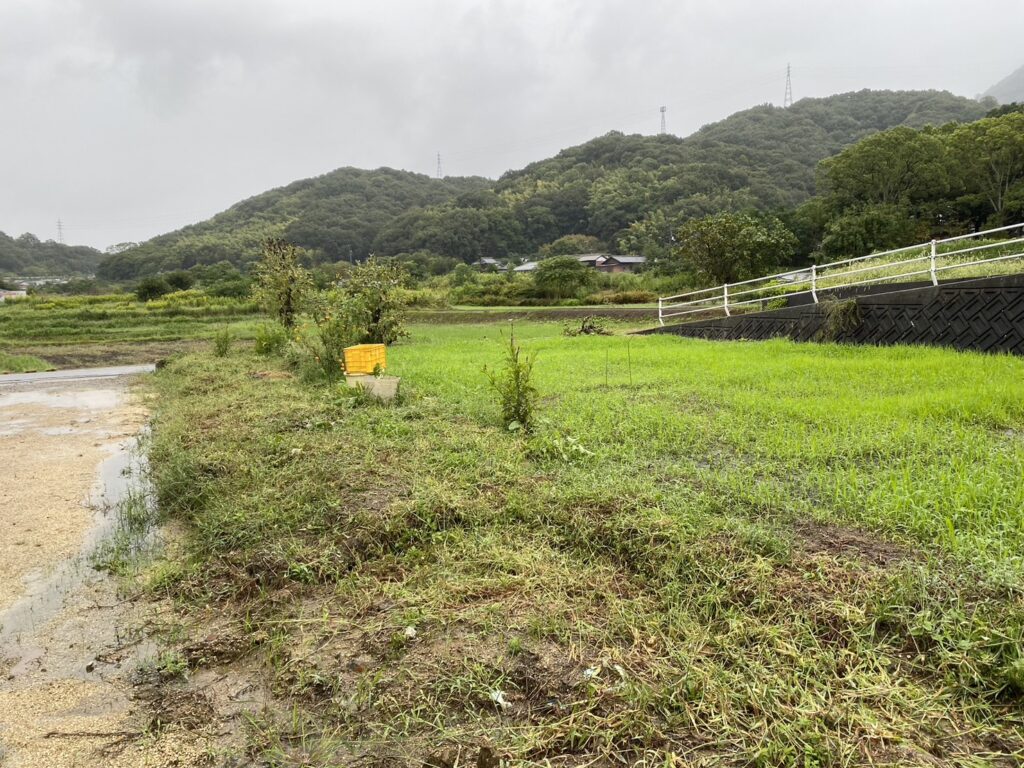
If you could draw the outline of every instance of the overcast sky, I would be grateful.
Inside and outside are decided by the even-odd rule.
[[[0,231],[56,239],[57,217],[64,221],[66,241],[100,246],[148,237],[209,216],[264,189],[346,165],[369,168],[385,165],[434,175],[439,150],[445,174],[496,175],[613,129],[641,133],[657,133],[660,105],[666,105],[669,131],[682,135],[749,105],[782,102],[786,62],[792,62],[795,98],[866,88],[937,88],[974,96],[1022,64],[1023,0],[432,0],[0,0]]]

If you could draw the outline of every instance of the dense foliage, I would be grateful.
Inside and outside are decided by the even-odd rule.
[[[247,199],[208,220],[156,238],[108,257],[101,266],[100,274],[109,279],[129,279],[148,273],[226,262],[239,266],[259,260],[263,243],[268,237],[279,238],[305,249],[319,261],[353,261],[367,258],[379,231],[396,216],[408,210],[441,204],[459,194],[487,188],[489,181],[477,178],[447,178],[439,181],[424,175],[389,169],[365,170],[343,167],[325,175],[296,182]]]
[[[225,261],[241,266],[258,259],[260,243],[268,236],[279,237],[307,250],[316,262],[361,261],[370,255],[401,256],[425,275],[449,271],[459,262],[532,256],[544,246],[568,235],[588,236],[590,245],[605,243],[613,250],[630,246],[631,227],[657,227],[659,221],[678,221],[726,211],[790,209],[814,195],[816,164],[867,135],[896,126],[916,127],[979,119],[986,113],[983,104],[944,92],[860,92],[804,100],[787,109],[765,105],[741,112],[686,137],[609,134],[504,175],[495,183],[476,178],[439,180],[390,169],[368,171],[346,168],[253,197],[202,223],[157,238],[106,258],[99,272],[108,279],[124,279],[151,273]],[[557,247],[550,256],[567,252]]]
[[[51,240],[42,242],[36,236],[26,233],[14,239],[0,231],[0,276],[7,274],[23,277],[28,276],[59,276],[84,275],[93,273],[103,257],[102,252],[86,246],[68,246]]]

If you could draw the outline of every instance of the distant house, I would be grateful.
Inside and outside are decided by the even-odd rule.
[[[12,299],[17,298],[23,298],[27,296],[27,290],[14,290],[0,289],[0,304],[10,298]]]
[[[493,271],[502,272],[507,271],[508,268],[506,264],[496,259],[489,257],[484,257],[472,263],[473,266],[482,271]]]
[[[646,261],[646,257],[637,255],[607,255],[601,263],[597,267],[601,272],[617,273],[632,272],[642,266]]]
[[[604,262],[607,257],[603,254],[597,253],[590,253],[588,254],[581,254],[574,257],[583,264],[596,268],[599,268]]]
[[[632,272],[647,261],[645,257],[632,255],[615,255],[595,253],[577,255],[573,257],[585,265],[600,271],[612,273]],[[537,269],[538,261],[529,261],[516,267],[511,271],[522,273],[531,272]]]

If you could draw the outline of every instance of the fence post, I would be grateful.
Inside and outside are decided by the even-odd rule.
[[[818,304],[818,299],[816,291],[816,281],[817,277],[816,270],[816,264],[811,264],[811,292],[814,304]]]
[[[660,296],[658,299],[658,315],[659,325],[663,327],[664,326],[663,313],[663,300]]]
[[[933,286],[937,286],[938,282],[936,272],[936,252],[937,248],[935,239],[933,239],[930,244],[930,275]]]
[[[727,317],[731,316],[728,304],[728,285],[726,282],[723,286],[723,306]]]

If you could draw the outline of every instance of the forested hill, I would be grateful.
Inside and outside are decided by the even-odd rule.
[[[802,99],[788,109],[766,105],[742,111],[682,139],[672,136],[628,136],[612,133],[502,176],[496,189],[521,195],[542,185],[590,183],[617,171],[616,181],[662,187],[655,196],[697,216],[731,206],[788,207],[803,201],[815,193],[815,169],[819,161],[874,132],[901,125],[917,128],[929,125],[972,121],[983,117],[987,109],[978,102],[942,91],[862,91],[821,98]],[[598,236],[614,234],[606,230]]]
[[[539,246],[567,234],[591,234],[613,247],[628,225],[654,212],[679,218],[747,208],[767,210],[794,206],[814,193],[816,163],[869,134],[899,125],[917,127],[978,119],[986,108],[976,101],[937,91],[864,91],[801,101],[788,108],[762,106],[740,112],[686,137],[609,134],[502,176],[495,184],[479,178],[439,180],[394,170],[363,171],[347,168],[258,195],[205,222],[159,237],[103,262],[100,274],[116,279],[226,260],[238,264],[256,259],[260,240],[275,233],[327,260],[363,259],[371,252],[387,255],[422,252],[468,262],[484,256],[503,257],[534,254]]]
[[[109,279],[124,279],[157,272],[225,261],[240,265],[257,257],[261,242],[268,236],[280,237],[315,252],[330,261],[366,258],[380,229],[404,211],[443,204],[461,194],[489,188],[494,182],[480,177],[449,177],[439,180],[420,174],[386,168],[367,170],[345,167],[317,177],[300,180],[246,199],[210,219],[152,239],[138,246],[105,259],[99,274]]]
[[[33,235],[26,233],[14,239],[0,231],[0,276],[60,276],[85,275],[93,273],[104,256],[100,251],[84,246],[71,246],[49,241],[41,241]]]

